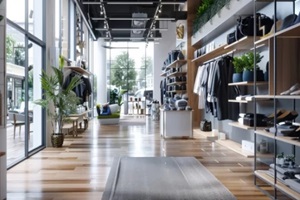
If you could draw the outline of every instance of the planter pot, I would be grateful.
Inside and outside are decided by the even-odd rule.
[[[243,79],[241,78],[243,78],[242,73],[234,73],[233,75],[232,82],[235,82],[233,83],[238,82],[242,82]]]
[[[101,113],[100,111],[100,107],[96,107],[97,113],[99,117]]]
[[[250,82],[254,80],[254,72],[253,71],[245,70],[243,72],[243,79],[242,77],[243,81],[247,81]]]
[[[58,147],[62,147],[63,146],[64,138],[64,134],[60,133],[59,134],[55,133],[54,132],[51,136],[51,140],[52,146],[58,148]]]
[[[264,81],[264,74],[262,70],[258,70],[256,71],[257,81]]]

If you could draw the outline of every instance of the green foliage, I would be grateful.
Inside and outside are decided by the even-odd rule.
[[[135,85],[135,81],[137,76],[137,73],[134,67],[135,65],[134,59],[130,58],[127,52],[122,52],[121,54],[117,56],[115,61],[112,63],[111,70],[111,84],[117,86],[115,87],[122,88],[128,90],[132,90],[133,86]]]
[[[235,68],[235,73],[242,73],[244,69],[245,63],[244,63],[242,58],[240,57],[234,57],[233,60],[234,70]]]
[[[142,65],[141,68],[139,75],[140,80],[141,79],[144,79],[146,75],[152,75],[152,67],[153,69],[152,58],[150,57],[142,57],[141,60]]]
[[[62,133],[63,121],[72,111],[76,110],[77,103],[79,102],[79,98],[76,95],[72,90],[79,84],[81,83],[80,77],[73,77],[69,84],[66,88],[63,88],[64,75],[63,74],[64,58],[60,57],[59,67],[58,68],[51,66],[53,73],[47,73],[46,71],[42,71],[42,73],[40,76],[42,88],[44,92],[43,94],[43,98],[35,101],[34,103],[41,106],[46,109],[47,115],[52,119],[52,123],[55,133]]]
[[[201,4],[198,8],[196,17],[193,23],[193,34],[194,34],[206,23],[215,15],[227,4],[231,1],[229,0],[203,0]]]
[[[8,61],[13,62],[14,54],[14,47],[16,43],[16,41],[12,36],[8,35],[6,37],[6,56]]]
[[[263,56],[260,55],[260,53],[256,53],[255,59],[254,60],[254,55],[253,51],[251,51],[247,53],[242,56],[243,61],[244,59],[245,65],[245,69],[251,71],[253,71],[255,67],[256,68],[258,67],[257,64],[257,63],[261,62],[261,61],[263,57]]]
[[[117,103],[120,107],[124,102],[122,101],[123,93],[124,95],[127,91],[128,90],[123,90],[121,89],[117,97]]]
[[[239,57],[235,57],[233,58],[233,62],[234,68],[236,73],[241,73],[244,69],[246,70],[253,71],[254,69],[254,62],[258,63],[262,60],[263,56],[260,55],[260,53],[256,53],[256,60],[254,61],[254,54],[252,51],[247,53]],[[256,68],[258,67],[256,64]]]

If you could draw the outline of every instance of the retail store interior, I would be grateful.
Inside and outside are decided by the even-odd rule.
[[[300,199],[300,121],[298,117],[300,96],[299,48],[300,44],[300,1],[204,0],[53,0],[0,0],[0,199],[143,199],[163,200],[168,199],[252,199]]]

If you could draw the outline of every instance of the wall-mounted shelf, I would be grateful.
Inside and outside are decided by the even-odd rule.
[[[92,75],[92,73],[80,67],[67,66],[63,68],[66,69],[70,69],[79,73],[83,75],[88,75],[86,76]]]
[[[254,82],[249,82],[245,81],[243,82],[229,83],[228,86],[254,86],[255,84]],[[264,85],[268,85],[268,82],[263,81],[261,82],[256,82],[257,87],[258,86]]]
[[[229,101],[228,99],[228,102],[235,103],[246,103],[251,102],[253,101],[241,100],[230,99]]]
[[[163,77],[167,76],[167,71],[166,71],[161,74],[159,75]]]
[[[292,137],[280,136],[276,136],[275,138],[280,141],[290,144],[297,146],[300,146],[300,141],[298,140],[297,139],[297,138]]]
[[[275,137],[273,133],[268,132],[264,130],[256,130],[255,133],[259,135],[274,139]]]
[[[240,124],[239,122],[231,122],[229,123],[228,124],[228,125],[238,128],[246,130],[252,130],[255,128],[253,127],[252,127]]]
[[[274,186],[282,192],[285,193],[295,199],[300,199],[300,194],[288,187],[282,183],[278,181],[277,180],[277,184],[274,184],[274,179],[273,177],[269,175],[267,170],[258,170],[254,172],[257,177],[261,179],[267,183],[272,186]]]
[[[174,82],[166,84],[169,86],[172,85],[179,85],[186,84],[185,80],[184,82]]]
[[[185,90],[174,90],[170,91],[166,91],[169,93],[182,93],[187,91]]]
[[[254,153],[253,153],[249,151],[247,151],[243,149],[242,148],[241,144],[235,142],[230,140],[217,140],[216,142],[221,145],[227,147],[227,148],[232,150],[237,153],[245,157],[252,158],[250,157],[254,157]]]
[[[173,68],[179,68],[188,62],[185,60],[177,60],[173,62],[167,66],[166,65],[166,69]]]
[[[166,76],[169,77],[182,75],[185,75],[187,73],[185,72],[176,72],[172,73]]]
[[[192,60],[192,62],[194,62],[198,64],[202,63],[209,60],[213,59],[228,52],[229,51],[223,48],[228,45],[223,45],[219,47],[218,47],[211,51]]]
[[[274,95],[276,96],[272,95],[255,95],[255,98],[258,99],[290,99],[288,100],[300,99],[300,95]]]
[[[226,49],[229,51],[231,51],[235,49],[242,50],[248,50],[252,48],[253,48],[254,44],[254,37],[250,36],[246,36],[240,39],[241,40],[236,41],[233,43],[224,47]]]

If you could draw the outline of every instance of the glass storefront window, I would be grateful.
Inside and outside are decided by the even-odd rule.
[[[43,1],[39,0],[28,0],[28,31],[38,38],[41,39],[43,39],[43,28],[40,27],[43,27]]]
[[[16,24],[25,29],[25,0],[8,0],[7,2],[6,0],[7,6],[7,18],[14,22]]]

